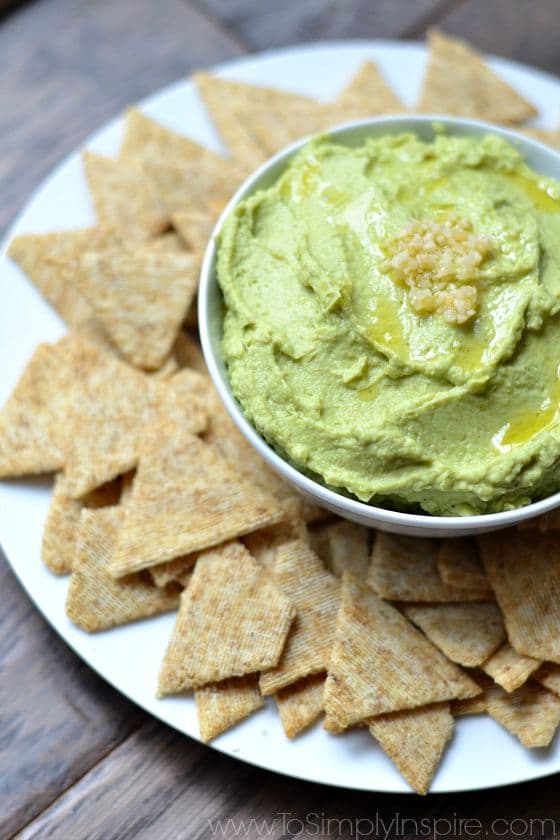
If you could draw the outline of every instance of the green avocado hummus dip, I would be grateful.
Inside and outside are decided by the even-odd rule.
[[[492,134],[479,139],[440,135],[430,144],[408,134],[373,139],[354,149],[320,138],[302,149],[274,185],[243,200],[228,218],[219,239],[218,276],[225,300],[223,348],[232,388],[249,420],[275,448],[301,470],[362,501],[443,515],[460,515],[500,511],[525,504],[560,489],[560,184],[531,171],[513,145]]]

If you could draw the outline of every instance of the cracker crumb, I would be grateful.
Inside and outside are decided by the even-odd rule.
[[[438,313],[450,324],[462,324],[472,319],[478,311],[479,299],[480,268],[492,250],[491,238],[474,234],[471,221],[451,212],[441,220],[410,220],[396,237],[383,241],[381,247],[386,259],[381,264],[381,270],[389,274],[398,283],[407,286],[409,303],[416,313],[423,315]]]

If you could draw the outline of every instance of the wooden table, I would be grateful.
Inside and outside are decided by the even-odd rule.
[[[218,836],[352,838],[358,825],[364,837],[384,837],[383,820],[390,837],[413,837],[421,833],[421,825],[389,823],[396,818],[471,819],[471,825],[438,826],[446,837],[509,836],[505,820],[517,819],[510,833],[522,837],[554,837],[560,830],[559,777],[507,789],[465,795],[395,796],[347,792],[288,779],[238,763],[196,743],[148,717],[89,670],[48,627],[19,586],[6,563],[0,559],[0,837],[84,839],[139,838],[185,840]],[[0,0],[0,157],[0,229],[4,229],[48,170],[94,129],[129,103],[198,68],[246,53],[293,42],[341,38],[398,37],[419,39],[432,24],[465,36],[484,49],[516,58],[560,74],[560,18],[557,0],[191,0],[38,0],[24,4]],[[245,820],[247,832],[236,834],[232,824],[221,835],[211,828],[214,820]],[[268,819],[269,833],[258,824]]]

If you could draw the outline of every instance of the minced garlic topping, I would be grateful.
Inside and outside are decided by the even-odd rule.
[[[449,323],[462,324],[474,317],[478,309],[478,285],[480,278],[480,268],[492,249],[489,237],[476,235],[469,220],[451,212],[441,221],[421,221],[411,220],[395,238],[383,242],[381,246],[386,258],[381,265],[381,270],[388,273],[395,281],[408,287],[409,302],[413,309],[421,315],[437,312]]]

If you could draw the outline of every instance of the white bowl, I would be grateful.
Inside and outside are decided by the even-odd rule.
[[[233,208],[256,190],[266,188],[275,182],[297,150],[308,142],[308,137],[285,149],[258,168],[241,186],[226,207],[216,225],[206,251],[202,266],[198,300],[199,327],[203,351],[212,380],[228,412],[242,433],[272,468],[310,500],[334,513],[363,525],[397,533],[417,536],[434,537],[471,535],[504,528],[544,513],[560,505],[560,492],[524,507],[498,513],[454,517],[405,513],[370,505],[340,494],[307,476],[275,452],[246,418],[231,389],[222,353],[222,331],[223,303],[216,275],[216,237]],[[368,138],[407,132],[411,132],[428,141],[434,138],[436,125],[444,128],[448,135],[479,137],[489,132],[502,136],[520,150],[528,164],[536,171],[560,180],[560,155],[541,143],[488,123],[432,115],[404,116],[376,118],[345,124],[332,130],[329,135],[338,142],[350,146],[359,146]]]

